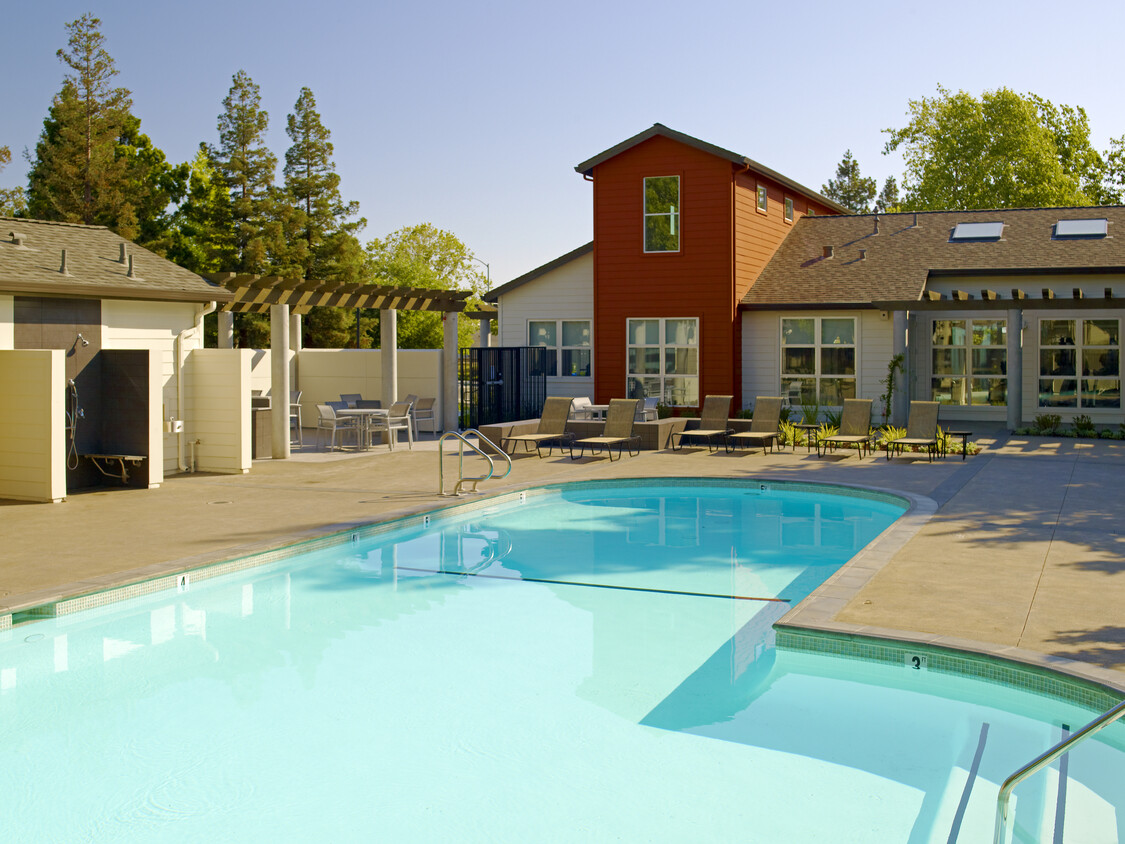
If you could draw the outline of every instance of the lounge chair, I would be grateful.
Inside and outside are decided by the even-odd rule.
[[[824,456],[829,447],[857,444],[862,458],[869,449],[871,444],[870,428],[872,399],[845,399],[839,430],[836,435],[818,438],[816,442],[818,457]]]
[[[570,448],[570,457],[576,459],[582,457],[586,448],[590,448],[593,455],[600,448],[605,448],[610,460],[614,460],[612,447],[616,445],[618,450],[618,460],[622,455],[624,448],[628,445],[631,456],[639,455],[640,435],[633,435],[633,426],[640,399],[613,399],[609,402],[604,430],[601,436],[579,439],[572,442]],[[578,457],[574,455],[574,446],[580,447]]]
[[[728,449],[732,450],[741,443],[747,446],[760,445],[765,455],[768,446],[772,452],[778,441],[781,410],[786,400],[782,397],[764,397],[760,396],[755,399],[754,409],[750,429],[746,431],[737,431],[727,437]]]
[[[541,446],[548,445],[548,455],[550,455],[554,445],[558,444],[561,450],[563,444],[573,440],[575,434],[565,431],[571,405],[571,399],[567,397],[548,397],[545,401],[536,432],[532,434],[515,435],[501,438],[500,447],[507,452],[513,446],[506,446],[505,443],[524,443],[526,453],[530,452],[533,445],[539,457],[543,457]]]
[[[700,428],[671,433],[672,449],[682,449],[684,438],[705,440],[710,451],[715,452],[720,445],[725,445],[728,435],[734,430],[729,427],[729,414],[733,397],[729,395],[708,395],[705,399],[700,418]]]
[[[896,450],[900,456],[905,446],[917,446],[926,448],[931,463],[938,450],[939,442],[937,434],[939,402],[930,401],[911,401],[906,434],[904,437],[886,442],[887,459],[890,460]]]

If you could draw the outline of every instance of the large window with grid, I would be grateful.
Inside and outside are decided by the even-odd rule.
[[[554,353],[547,356],[547,375],[566,377],[589,377],[591,367],[591,324],[589,320],[530,320],[528,324],[528,345],[546,347]]]
[[[627,320],[627,396],[631,398],[657,397],[662,404],[673,406],[699,406],[699,357],[698,318],[649,318]]]
[[[680,248],[680,180],[678,176],[665,176],[644,178],[644,252],[678,252]]]
[[[841,406],[844,399],[856,397],[856,319],[852,317],[808,317],[804,318],[782,318],[781,323],[781,378],[783,395],[787,395],[791,404],[828,406]]]
[[[1007,323],[1005,319],[988,318],[967,320],[933,320],[932,332],[931,371],[931,398],[942,404],[968,406],[1003,406],[1007,404]]]
[[[1120,408],[1119,319],[1068,319],[1040,319],[1039,324],[1039,406],[1045,408]]]

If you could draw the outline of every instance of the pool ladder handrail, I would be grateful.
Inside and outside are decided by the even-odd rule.
[[[467,440],[466,435],[475,435],[479,443],[486,444],[495,450],[507,463],[507,470],[500,479],[506,478],[512,470],[512,459],[500,448],[476,429],[469,428],[462,432],[450,431],[441,436],[438,443],[439,465],[439,495],[446,496],[444,485],[444,442],[449,439],[456,439],[460,442],[458,471],[459,479],[452,492],[447,495],[460,496],[464,490],[464,485],[467,481],[473,485],[469,492],[478,493],[477,484],[492,479],[495,472],[495,464],[491,456]],[[487,474],[476,477],[465,477],[463,465],[465,445],[467,446],[486,460],[489,466]]]
[[[994,844],[1004,844],[1008,821],[1009,800],[1011,793],[1017,785],[1049,764],[1089,737],[1125,716],[1125,699],[1123,701],[1101,715],[1016,771],[1004,781],[999,791],[994,838]]]

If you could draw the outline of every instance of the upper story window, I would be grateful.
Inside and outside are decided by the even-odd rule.
[[[759,184],[757,187],[757,210],[766,214],[768,210],[768,199],[766,186]]]
[[[678,252],[680,248],[680,176],[664,176],[662,177],[645,177],[644,182],[644,252]]]
[[[785,200],[784,213],[784,217],[787,222],[793,222],[794,218],[794,203],[792,199],[786,196]]]
[[[586,377],[590,376],[591,360],[591,325],[589,320],[529,320],[528,325],[528,345],[548,347],[547,364],[547,376]]]

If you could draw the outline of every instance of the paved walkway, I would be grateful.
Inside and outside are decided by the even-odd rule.
[[[997,434],[978,437],[985,451],[965,461],[954,455],[931,464],[923,458],[883,459],[830,456],[820,459],[802,449],[777,453],[648,452],[618,461],[520,458],[506,480],[484,485],[489,492],[592,477],[735,477],[845,483],[895,490],[934,500],[937,512],[908,533],[880,569],[831,607],[834,621],[853,630],[890,630],[935,636],[1042,662],[1058,656],[1090,667],[1084,674],[1125,688],[1125,544],[1118,509],[1125,500],[1125,441],[1044,440]],[[257,461],[248,476],[190,475],[171,477],[157,490],[107,490],[74,495],[59,505],[0,503],[0,618],[13,611],[283,545],[350,526],[448,505],[454,500],[437,496],[437,447],[431,442],[392,452],[299,454],[289,461]],[[447,454],[447,480],[456,467],[455,457]]]

